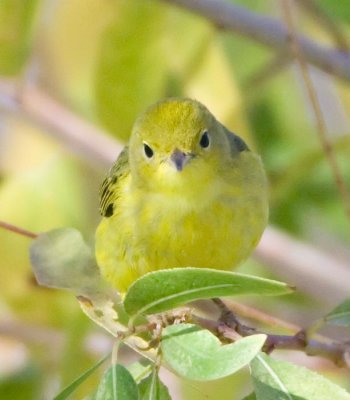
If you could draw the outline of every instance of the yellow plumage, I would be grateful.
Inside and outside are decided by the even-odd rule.
[[[138,118],[134,125],[129,145],[121,154],[102,185],[100,204],[103,217],[96,234],[96,256],[102,274],[123,294],[133,281],[145,273],[160,269],[184,267],[201,267],[230,270],[247,258],[258,242],[267,222],[268,211],[265,173],[259,156],[249,150],[242,139],[230,132],[199,102],[188,99],[166,99],[154,105]]]

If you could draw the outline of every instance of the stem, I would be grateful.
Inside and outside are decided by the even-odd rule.
[[[204,17],[220,28],[228,31],[232,31],[252,39],[257,42],[272,48],[278,51],[284,51],[292,53],[288,46],[289,35],[286,26],[275,19],[270,17],[257,14],[235,4],[222,0],[162,0],[167,2],[184,8]],[[298,41],[307,61],[324,71],[335,75],[346,80],[350,80],[350,53],[325,47],[317,43],[302,35],[298,35]]]
[[[311,356],[318,356],[330,360],[340,367],[345,367],[350,368],[350,344],[346,343],[334,342],[328,338],[319,335],[315,338],[308,338],[304,330],[299,330],[295,335],[278,335],[265,333],[243,324],[238,319],[221,299],[212,299],[215,304],[219,309],[221,315],[218,321],[207,320],[193,315],[194,321],[204,328],[209,329],[213,332],[227,339],[233,340],[237,340],[237,334],[244,337],[259,333],[264,333],[267,337],[263,350],[267,353],[280,349],[284,349],[302,351]]]
[[[307,91],[308,96],[315,115],[318,135],[326,157],[330,166],[337,187],[343,201],[347,216],[350,220],[350,195],[339,167],[331,144],[327,137],[326,126],[319,101],[310,74],[306,60],[307,58],[301,43],[300,40],[296,33],[291,7],[291,0],[283,0],[281,3],[285,21],[287,24],[290,47],[300,68]]]
[[[296,0],[308,13],[318,20],[319,24],[325,28],[333,37],[334,41],[338,48],[345,51],[350,51],[349,42],[344,31],[341,29],[341,25],[325,10],[318,3],[316,0]]]
[[[24,236],[29,238],[34,239],[38,237],[38,234],[32,232],[16,226],[5,222],[4,221],[0,221],[0,228],[2,228],[8,231]]]

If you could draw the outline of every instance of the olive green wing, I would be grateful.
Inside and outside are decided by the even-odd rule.
[[[100,190],[100,211],[101,215],[108,218],[112,216],[114,212],[116,202],[118,198],[120,190],[120,185],[123,180],[128,176],[130,172],[128,152],[128,147],[125,147],[110,170],[107,176],[102,183]]]

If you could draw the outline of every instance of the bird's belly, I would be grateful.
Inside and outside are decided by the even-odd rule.
[[[259,214],[259,209],[245,198],[245,202],[222,196],[204,206],[188,206],[178,201],[161,203],[156,206],[153,202],[150,206],[145,206],[137,219],[143,222],[135,228],[134,243],[133,248],[141,249],[142,261],[139,250],[136,255],[131,251],[131,264],[137,263],[142,275],[150,270],[180,267],[195,267],[223,269],[231,269],[248,256],[260,237],[265,222]]]
[[[240,251],[243,228],[235,216],[234,210],[217,202],[208,207],[202,209],[184,210],[174,207],[171,211],[167,210],[158,209],[157,215],[150,215],[145,224],[148,228],[146,235],[140,234],[138,244],[143,247],[149,262],[159,268],[182,267],[190,266],[194,267],[229,268],[233,265]]]
[[[117,288],[123,293],[136,278],[150,271],[161,269],[181,267],[195,267],[225,269],[231,269],[247,257],[258,241],[266,223],[265,204],[247,199],[241,201],[227,197],[218,197],[215,201],[209,202],[206,206],[200,205],[187,204],[182,201],[171,200],[157,202],[153,199],[128,213],[125,212],[101,223],[97,237],[101,242],[101,251],[99,251],[99,241],[96,242],[96,252],[99,264],[103,273],[109,281],[114,281]],[[106,243],[110,246],[107,250]]]

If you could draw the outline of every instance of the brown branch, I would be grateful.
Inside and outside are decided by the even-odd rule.
[[[342,30],[339,23],[338,23],[323,9],[321,5],[314,0],[296,0],[309,14],[313,16],[319,21],[320,25],[324,27],[333,37],[334,41],[339,49],[345,51],[349,51],[350,48],[348,39],[347,39],[346,35]]]
[[[24,236],[28,237],[29,238],[34,239],[38,237],[38,234],[32,232],[16,226],[5,222],[4,221],[0,221],[0,228],[4,229],[11,232]]]
[[[228,2],[223,0],[162,0],[167,2],[184,8],[192,11],[204,17],[220,28],[228,31],[232,31],[281,52],[285,51],[291,53],[291,49],[288,46],[289,37],[288,30],[283,24],[271,17],[265,16],[249,11],[243,7]],[[330,48],[324,47],[304,36],[298,34],[298,40],[301,49],[307,61],[316,66],[322,70],[335,75],[346,80],[350,80],[350,54],[345,52]]]
[[[339,258],[325,252],[311,245],[306,244],[275,228],[268,226],[255,252],[255,258],[273,270],[277,275],[282,276],[294,284],[300,289],[333,306],[348,296],[349,292],[350,271],[348,267],[348,260],[341,261]],[[79,154],[84,153],[88,160],[97,162],[102,166],[110,166],[121,147],[114,139],[110,138],[105,142],[106,136],[100,130],[74,114],[74,120],[72,125],[65,124],[70,120],[66,116],[72,113],[63,106],[59,104],[41,89],[33,87],[23,88],[20,97],[25,100],[18,105],[16,87],[0,80],[0,106],[11,112],[27,115],[29,120],[51,128],[46,132],[52,134],[51,129],[55,130],[54,136]],[[58,114],[50,115],[56,108],[60,110]],[[55,106],[46,109],[47,104],[55,104]],[[103,141],[106,147],[102,146]],[[75,134],[80,131],[80,135]]]
[[[263,350],[268,353],[280,349],[296,350],[301,351],[310,356],[318,356],[330,360],[338,366],[350,368],[350,343],[345,343],[335,342],[318,334],[317,339],[307,337],[304,330],[300,330],[293,335],[278,335],[262,332],[241,323],[234,313],[230,309],[221,299],[212,299],[220,312],[220,317],[218,321],[208,320],[194,315],[193,320],[206,329],[208,329],[224,338],[231,340],[236,340],[238,335],[244,337],[259,333],[264,333],[267,337]]]
[[[289,37],[290,47],[300,68],[307,91],[308,96],[312,106],[316,119],[317,131],[320,141],[329,164],[337,187],[343,201],[347,216],[350,220],[350,194],[345,184],[344,179],[339,168],[332,146],[327,137],[326,126],[319,101],[309,72],[305,54],[300,41],[301,39],[297,36],[294,22],[291,10],[291,5],[290,0],[283,0],[281,3],[284,16],[287,24]]]
[[[272,327],[276,327],[287,330],[296,334],[301,328],[296,325],[273,316],[255,308],[233,301],[234,300],[225,299],[225,303],[228,308],[234,313],[238,314],[242,317],[251,319]]]

